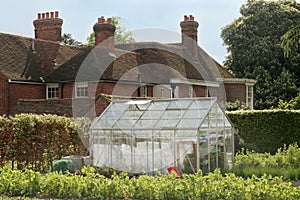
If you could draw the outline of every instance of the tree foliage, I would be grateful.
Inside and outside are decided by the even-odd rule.
[[[112,25],[113,23],[116,27],[115,36],[115,43],[128,43],[135,42],[132,32],[126,30],[128,29],[123,25],[122,18],[118,17],[112,17]],[[95,35],[93,31],[87,38],[87,44],[89,45],[93,45],[95,42]]]
[[[282,42],[282,48],[283,46],[285,56],[287,57],[294,51],[298,51],[298,47],[300,43],[300,25],[296,26],[287,31],[281,38]]]
[[[300,91],[297,96],[293,99],[288,102],[286,102],[282,100],[279,101],[278,107],[279,109],[292,110],[300,110]]]
[[[83,45],[82,43],[73,38],[71,34],[69,33],[64,33],[61,39],[61,41],[65,44],[77,46],[79,46]]]
[[[228,54],[224,63],[225,67],[233,71],[237,78],[251,78],[257,80],[255,95],[255,108],[262,109],[269,108],[273,106],[277,106],[279,99],[290,100],[297,95],[297,89],[300,85],[300,56],[299,52],[292,52],[288,58],[285,58],[281,44],[281,37],[290,29],[300,23],[300,4],[292,0],[277,1],[255,0],[248,0],[240,9],[241,16],[230,24],[222,28],[221,36],[227,48]]]

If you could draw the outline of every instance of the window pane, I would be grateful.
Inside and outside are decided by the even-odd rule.
[[[88,84],[86,83],[77,83],[76,86],[76,97],[87,97],[88,95]]]
[[[58,98],[58,94],[59,90],[58,85],[50,85],[48,86],[47,87],[47,98],[50,99],[56,99]]]

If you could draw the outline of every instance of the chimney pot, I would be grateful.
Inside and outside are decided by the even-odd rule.
[[[54,12],[50,12],[51,16],[51,18],[54,18]]]
[[[46,12],[46,17],[48,20],[49,16],[49,12]]]
[[[59,16],[59,12],[57,11],[55,11],[55,18],[58,18]]]
[[[38,19],[41,19],[41,13],[38,13]]]
[[[108,21],[106,22],[111,24],[112,22],[112,18],[108,18],[107,20]]]
[[[184,21],[187,21],[188,20],[188,16],[186,15],[184,15]]]
[[[42,13],[42,19],[46,18],[45,17],[45,13]]]

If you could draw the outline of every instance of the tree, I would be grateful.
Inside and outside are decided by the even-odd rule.
[[[284,57],[283,50],[281,46],[281,36],[291,28],[300,23],[300,4],[293,0],[281,0],[277,1],[257,0],[248,0],[240,9],[241,16],[230,24],[222,28],[221,36],[227,49],[228,53],[224,63],[225,67],[232,71],[236,77],[257,79],[256,89],[254,94],[255,100],[255,108],[263,109],[272,107],[277,105],[280,98],[286,101],[290,100],[297,95],[297,90],[300,86],[300,54],[294,54],[287,58]]]
[[[128,43],[135,42],[135,41],[132,35],[132,32],[128,31],[127,31],[126,27],[122,24],[122,19],[119,17],[112,17],[112,25],[113,23],[116,27],[115,36],[115,43]],[[95,35],[93,31],[87,38],[87,44],[89,45],[93,45],[95,42]]]
[[[81,46],[84,45],[80,42],[74,39],[70,33],[67,33],[63,34],[63,35],[61,39],[61,41],[65,44],[77,46]]]
[[[281,38],[282,42],[281,44],[284,50],[284,54],[287,58],[293,51],[298,51],[298,47],[300,43],[300,25],[298,25],[287,31]]]

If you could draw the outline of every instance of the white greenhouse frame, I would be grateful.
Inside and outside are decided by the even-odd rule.
[[[130,173],[164,173],[168,167],[175,167],[182,173],[194,173],[201,169],[204,174],[217,168],[224,170],[230,169],[233,165],[234,153],[234,130],[230,121],[218,102],[216,98],[185,98],[183,99],[163,99],[141,100],[124,100],[112,101],[110,104],[93,124],[90,133],[90,150],[92,158],[92,162],[94,166],[107,167]]]

